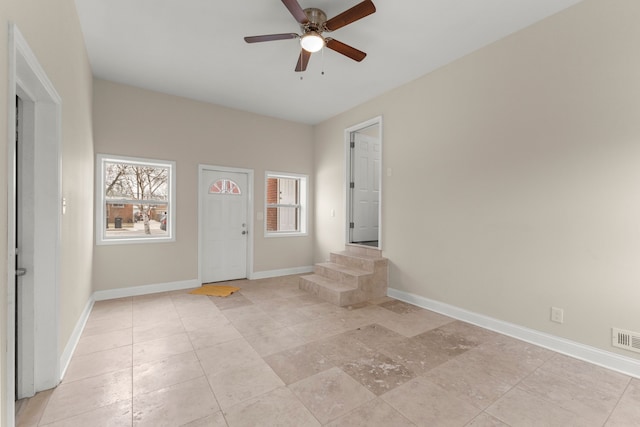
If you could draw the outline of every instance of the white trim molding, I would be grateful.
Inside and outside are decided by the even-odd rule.
[[[7,305],[0,310],[7,316],[6,343],[1,343],[6,352],[6,375],[2,380],[5,413],[1,415],[0,424],[9,426],[15,424],[15,386],[17,377],[20,397],[28,397],[36,392],[54,387],[60,382],[59,333],[59,311],[60,249],[62,186],[61,142],[62,138],[62,100],[19,29],[13,22],[9,22],[8,35],[8,83],[7,186],[9,190],[7,194],[7,227],[9,231],[7,241],[8,264],[7,273]],[[27,225],[33,233],[33,240],[28,242],[34,250],[34,264],[38,267],[32,269],[32,280],[28,286],[22,286],[21,292],[27,292],[34,298],[22,298],[21,311],[26,314],[20,318],[22,332],[19,337],[25,349],[19,356],[22,375],[17,375],[15,368],[15,322],[16,298],[14,287],[16,243],[14,230],[16,225],[15,211],[16,201],[15,173],[16,95],[20,95],[24,106],[30,112],[28,129],[23,129],[23,134],[30,137],[22,141],[34,149],[33,161],[23,170],[28,171],[35,184],[33,208],[38,212],[50,212],[37,217]],[[29,377],[28,383],[19,378]]]
[[[273,270],[257,272],[253,272],[249,278],[251,280],[270,278],[298,274],[302,274],[311,273],[315,270],[313,266],[305,266],[299,267],[285,269]]]
[[[640,379],[640,361],[627,357],[582,344],[507,322],[496,319],[437,301],[400,290],[388,288],[388,296],[420,307],[500,333],[526,342],[609,369]]]
[[[202,286],[198,279],[189,280],[137,286],[134,287],[120,288],[94,292],[93,297],[94,301],[99,301],[145,295],[163,292],[182,290],[196,288]]]
[[[95,300],[93,295],[87,302],[78,320],[70,338],[65,347],[60,359],[60,377],[63,378],[68,368],[70,362],[81,337],[81,336],[93,307]]]

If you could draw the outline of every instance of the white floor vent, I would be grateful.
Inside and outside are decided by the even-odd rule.
[[[623,330],[615,328],[612,328],[612,344],[613,346],[640,353],[640,333]]]

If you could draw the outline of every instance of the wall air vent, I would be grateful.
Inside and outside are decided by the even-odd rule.
[[[612,328],[612,346],[640,353],[640,333],[623,330],[615,328]]]

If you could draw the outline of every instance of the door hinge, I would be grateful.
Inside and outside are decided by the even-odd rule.
[[[355,143],[356,142],[352,141],[350,143],[350,148],[353,148],[351,149],[355,148]]]
[[[353,189],[355,188],[355,184],[354,182],[350,182],[350,188]]]
[[[349,227],[349,228],[353,229],[355,226],[354,222],[350,222]]]

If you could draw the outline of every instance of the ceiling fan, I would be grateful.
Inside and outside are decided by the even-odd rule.
[[[377,11],[371,0],[365,0],[351,8],[328,20],[325,12],[317,8],[302,9],[297,0],[281,0],[285,6],[300,25],[302,34],[291,33],[251,36],[243,38],[247,43],[251,43],[300,38],[301,52],[295,70],[297,72],[305,71],[312,53],[318,51],[325,46],[354,60],[360,62],[366,57],[366,53],[330,37],[323,37],[322,33],[334,31],[369,15]]]

